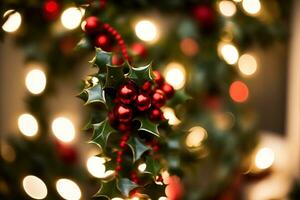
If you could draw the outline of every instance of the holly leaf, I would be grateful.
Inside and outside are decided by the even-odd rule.
[[[152,72],[151,63],[145,66],[134,68],[136,67],[130,67],[129,69],[128,78],[129,78],[135,82],[136,84],[140,86],[147,81],[149,81],[153,80],[153,76]]]
[[[158,129],[158,124],[153,123],[153,122],[146,118],[139,117],[135,119],[141,123],[139,124],[141,124],[138,130],[140,130],[148,132],[158,137],[160,136]]]
[[[85,38],[82,38],[77,44],[75,48],[78,49],[86,49],[91,47],[91,45],[89,41]]]
[[[116,180],[111,180],[113,181],[106,182],[102,182],[101,186],[99,190],[94,196],[95,197],[103,197],[108,199],[109,200],[115,197],[122,197],[122,195],[120,191],[117,187],[117,183]]]
[[[102,49],[98,48],[96,48],[96,54],[92,61],[91,62],[92,64],[97,66],[98,67],[100,72],[105,73],[106,71],[107,65],[111,65],[112,63],[112,53],[110,52],[103,51]]]
[[[147,157],[146,160],[145,165],[146,163],[146,168],[144,172],[145,173],[149,173],[155,176],[158,174],[161,169],[161,167],[160,163],[156,160],[150,159],[152,158]]]
[[[108,121],[108,119],[105,119],[105,120],[97,124],[93,124],[94,132],[91,141],[91,143],[93,143],[103,148],[105,147],[108,139],[111,133],[115,131],[111,126]]]
[[[131,149],[133,154],[133,162],[134,162],[139,159],[140,159],[143,154],[144,153],[149,150],[150,150],[150,147],[149,147],[145,145],[141,142],[140,141],[139,139],[135,138],[131,138],[127,143]]]
[[[86,105],[88,104],[100,102],[105,104],[104,91],[101,85],[99,84],[97,84],[93,86],[88,88],[84,89],[80,95],[79,93],[79,98],[83,99],[84,100]]]
[[[138,185],[130,180],[126,178],[122,178],[117,181],[117,186],[118,188],[124,196],[128,197],[130,192],[131,191],[136,188],[138,187]]]
[[[183,104],[184,103],[188,100],[192,99],[192,97],[186,93],[182,88],[181,90],[177,90],[174,95],[170,100],[170,101],[167,102],[167,105],[171,107],[175,107],[179,104]]]
[[[104,88],[115,88],[119,86],[124,80],[125,77],[124,76],[123,67],[121,66],[115,66],[107,65],[107,72],[105,84]]]

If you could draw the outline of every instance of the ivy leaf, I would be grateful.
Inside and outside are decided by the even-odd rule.
[[[146,160],[145,165],[146,163],[146,168],[144,172],[145,173],[149,173],[155,176],[158,174],[161,169],[161,167],[160,163],[156,160],[150,159],[152,158],[147,157]]]
[[[149,119],[145,118],[139,117],[135,119],[138,120],[141,124],[138,130],[142,130],[150,133],[158,137],[160,136],[158,129],[158,124],[156,124],[152,122]]]
[[[79,98],[83,99],[84,100],[86,105],[89,104],[98,102],[103,103],[105,104],[104,91],[101,85],[99,84],[97,84],[93,86],[88,88],[84,89],[80,95],[79,93]]]
[[[97,124],[93,124],[94,131],[93,136],[91,140],[91,143],[93,143],[103,148],[105,147],[108,139],[111,133],[115,131],[111,126],[108,121],[108,119],[105,119],[105,120]]]
[[[119,191],[117,187],[117,183],[116,180],[111,180],[113,181],[106,182],[102,182],[102,184],[99,190],[94,196],[95,197],[102,197],[106,198],[110,200],[112,198],[117,197],[121,197],[122,195],[120,191]]]
[[[131,149],[133,154],[133,162],[134,162],[139,159],[140,159],[143,154],[144,153],[149,150],[150,150],[150,147],[147,146],[140,142],[140,140],[136,138],[131,138],[127,143]]]
[[[117,186],[121,192],[121,193],[127,197],[129,196],[130,191],[131,191],[139,186],[135,183],[126,178],[122,178],[117,181]]]
[[[124,76],[123,67],[121,66],[115,66],[107,65],[107,71],[105,85],[104,87],[107,88],[115,88],[119,86],[124,80],[125,77]]]
[[[112,63],[112,53],[110,52],[103,51],[102,49],[98,48],[96,48],[96,54],[92,61],[91,62],[92,64],[97,66],[99,68],[100,72],[105,73],[106,71],[107,65],[111,65]]]
[[[153,80],[153,76],[151,67],[151,63],[145,66],[134,68],[136,67],[130,67],[129,70],[128,78],[129,78],[135,82],[136,84],[140,86],[147,81],[149,81]]]

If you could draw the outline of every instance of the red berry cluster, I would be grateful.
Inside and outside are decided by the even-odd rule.
[[[97,17],[93,16],[90,16],[92,17],[88,17],[85,21],[84,31],[88,34],[92,41],[94,46],[99,47],[105,50],[111,50],[112,43],[110,40],[110,36],[113,37],[118,46],[119,46],[123,56],[125,60],[128,60],[129,58],[126,46],[124,40],[123,40],[121,35],[112,27],[107,23],[102,23],[102,25],[100,21]]]

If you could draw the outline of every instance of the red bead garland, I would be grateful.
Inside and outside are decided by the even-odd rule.
[[[123,135],[121,139],[120,146],[121,149],[117,152],[117,160],[116,158],[117,165],[115,171],[115,175],[119,175],[118,174],[122,169],[121,162],[122,164],[122,157],[124,153],[124,149],[126,146],[126,142],[128,141],[129,137],[129,133],[127,133]]]

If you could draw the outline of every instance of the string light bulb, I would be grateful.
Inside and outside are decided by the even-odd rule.
[[[25,113],[25,114],[20,115],[18,119],[18,127],[21,133],[26,136],[28,137],[32,137],[36,135],[38,131],[38,123],[34,116],[30,115],[32,114]]]
[[[250,14],[251,15],[256,15],[260,12],[261,8],[261,5],[260,0],[243,0],[242,5],[242,6],[246,13]]]
[[[95,177],[97,178],[101,178],[105,177],[105,167],[104,162],[105,164],[105,159],[95,156],[91,156],[87,161],[87,168],[90,174]]]
[[[14,32],[18,30],[21,24],[22,20],[21,14],[18,12],[14,10],[9,10],[4,13],[3,18],[7,17],[8,16],[7,20],[6,20],[2,26],[2,28],[5,32],[9,32],[10,33]]]
[[[187,147],[191,148],[195,148],[200,147],[203,141],[207,136],[207,132],[204,128],[199,126],[194,126],[196,127],[192,127],[189,131],[189,133],[186,138],[186,143]]]
[[[267,169],[273,165],[275,159],[275,155],[272,149],[267,147],[263,147],[256,153],[255,160],[255,166],[259,169],[263,170]]]
[[[61,178],[63,179],[59,179],[56,183],[56,189],[60,196],[65,199],[68,200],[79,200],[81,197],[81,191],[78,185],[73,181],[69,179],[67,179]]]
[[[34,199],[45,199],[48,193],[47,188],[45,184],[41,179],[37,177],[32,175],[29,175],[25,177],[22,182],[23,188],[27,195]]]
[[[36,95],[41,93],[45,90],[46,84],[46,76],[44,72],[42,70],[38,69],[34,69],[30,71],[29,71],[26,76],[25,80],[25,84],[28,91]]]
[[[227,17],[231,17],[235,14],[237,10],[236,5],[231,1],[227,0],[224,0],[220,1],[218,5],[220,13],[224,16]]]
[[[85,10],[81,8],[75,7],[70,7],[63,11],[62,15],[61,16],[61,22],[63,26],[67,29],[71,30],[77,28],[81,23],[82,18],[85,12]]]
[[[158,38],[158,30],[156,25],[152,21],[148,20],[140,20],[140,21],[136,23],[135,28],[135,32],[138,38],[146,42],[153,42],[157,40]]]
[[[229,44],[219,44],[221,45],[220,50],[222,56],[225,61],[226,62],[231,65],[233,65],[237,63],[239,57],[239,53],[236,47],[232,44],[228,43]]]
[[[167,65],[165,70],[164,73],[167,84],[168,83],[173,86],[176,90],[183,88],[185,84],[186,80],[186,71],[183,65],[177,62],[172,62]]]
[[[53,120],[52,125],[52,130],[55,136],[60,140],[64,142],[71,142],[75,137],[75,129],[73,124],[72,121],[67,118],[63,117],[57,117],[57,118]]]
[[[255,57],[250,54],[244,54],[239,58],[238,65],[239,70],[243,75],[248,76],[250,76],[254,74],[256,72],[257,68],[257,62]]]

